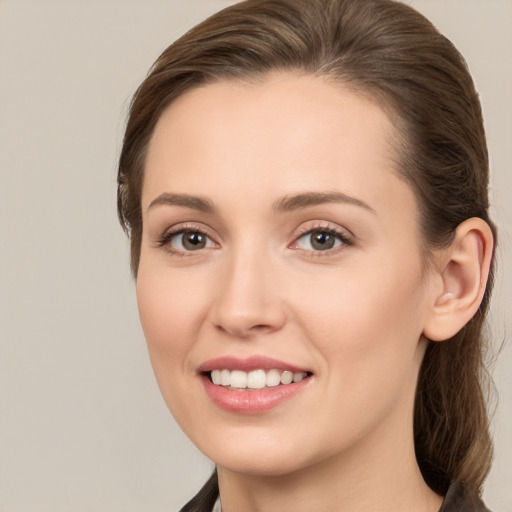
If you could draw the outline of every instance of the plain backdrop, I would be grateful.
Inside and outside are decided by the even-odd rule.
[[[209,14],[234,2],[225,0],[0,0],[0,512],[173,512],[192,496],[211,471],[211,463],[202,457],[179,430],[164,405],[154,381],[138,319],[128,260],[128,244],[117,223],[115,204],[116,165],[129,98],[157,56],[174,39]],[[500,228],[499,270],[490,325],[496,349],[504,344],[494,372],[501,398],[493,426],[496,448],[495,463],[485,489],[485,500],[495,512],[512,510],[512,354],[511,342],[512,266],[511,228],[512,216],[512,0],[417,0],[409,2],[429,17],[457,45],[467,59],[482,97],[491,157],[493,214]]]

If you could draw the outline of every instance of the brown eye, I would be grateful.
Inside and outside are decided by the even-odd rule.
[[[351,240],[345,235],[333,229],[321,228],[313,229],[302,235],[294,244],[294,248],[299,249],[316,252],[327,251],[346,245],[348,246],[352,245]]]
[[[195,251],[207,248],[212,247],[213,243],[207,235],[201,232],[188,230],[173,234],[170,243],[171,247],[175,250],[183,252]]]
[[[336,238],[331,234],[324,231],[317,231],[319,232],[314,232],[309,235],[310,239],[310,243],[312,248],[319,251],[331,249],[335,246]]]
[[[196,232],[186,233],[182,234],[182,242],[185,249],[190,250],[195,250],[204,248],[206,245],[206,236],[200,233]]]

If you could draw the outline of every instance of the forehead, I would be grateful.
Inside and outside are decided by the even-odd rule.
[[[338,189],[348,193],[364,194],[367,199],[384,194],[392,181],[397,180],[393,142],[396,134],[393,124],[384,109],[367,97],[320,77],[283,73],[272,75],[258,82],[220,81],[191,90],[180,97],[165,110],[158,122],[149,146],[142,203],[148,203],[153,196],[164,191],[207,194],[221,183],[228,192],[250,196],[270,185],[275,194],[288,194],[296,191]]]
[[[239,134],[245,138],[253,136],[255,142],[269,143],[261,129],[262,125],[275,130],[282,129],[279,142],[292,138],[321,135],[325,138],[329,132],[333,137],[347,135],[339,132],[345,128],[357,135],[365,131],[369,137],[376,135],[384,142],[394,134],[393,124],[386,113],[389,109],[380,96],[374,99],[370,93],[360,91],[341,83],[335,83],[326,77],[298,74],[290,72],[275,72],[252,81],[222,80],[196,87],[179,96],[161,115],[154,132],[150,146],[154,146],[163,135],[168,143],[174,143],[170,136],[177,137],[174,142],[190,133],[206,135],[206,132],[220,136],[217,142],[222,142],[221,136],[232,128],[238,130],[245,128]],[[347,122],[341,123],[343,117]],[[275,139],[276,133],[271,135]]]

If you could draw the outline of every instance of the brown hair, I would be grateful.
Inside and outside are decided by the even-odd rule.
[[[217,80],[254,78],[272,71],[298,71],[329,78],[375,98],[391,111],[401,139],[396,141],[398,170],[414,190],[419,203],[423,239],[427,249],[445,246],[451,241],[456,227],[469,217],[481,217],[494,229],[488,215],[488,158],[479,99],[463,58],[450,42],[436,30],[430,22],[410,7],[393,0],[247,0],[222,10],[191,30],[163,52],[136,93],[132,102],[119,164],[118,185],[118,209],[121,223],[130,236],[132,271],[137,275],[142,231],[141,196],[146,151],[157,120],[172,101],[189,89]],[[446,491],[446,480],[459,480],[478,493],[489,470],[492,452],[486,407],[483,324],[488,306],[492,280],[492,272],[483,301],[476,315],[460,332],[447,342],[429,344],[420,372],[415,405],[414,427],[416,454],[427,483],[440,493]]]

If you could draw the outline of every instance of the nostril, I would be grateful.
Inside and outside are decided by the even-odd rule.
[[[273,329],[271,325],[261,324],[259,324],[252,327],[251,330],[258,331],[262,331],[271,330]]]
[[[249,338],[254,335],[259,334],[265,334],[270,333],[278,329],[278,328],[271,325],[263,324],[259,324],[250,326],[246,326],[241,324],[231,325],[225,325],[216,325],[216,329],[222,332],[236,337],[242,339]]]
[[[265,284],[266,278],[259,273],[250,269],[245,263],[242,269],[235,272],[219,287],[214,301],[211,305],[209,316],[212,323],[219,332],[223,332],[241,338],[247,338],[254,334],[264,334],[273,332],[283,327],[286,321],[286,317],[280,295],[272,287]]]

